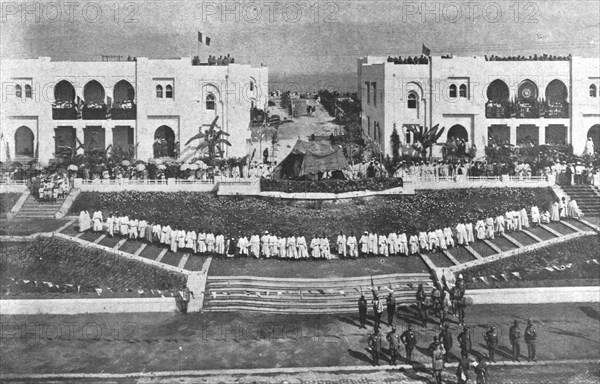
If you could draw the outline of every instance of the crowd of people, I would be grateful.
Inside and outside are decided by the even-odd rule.
[[[421,57],[414,56],[414,57],[407,56],[409,57],[403,58],[400,56],[396,57],[388,56],[387,61],[396,64],[428,64],[429,60],[427,56],[423,55],[419,56]]]
[[[63,198],[70,191],[72,183],[66,173],[44,173],[33,177],[30,182],[30,190],[33,196],[37,198],[41,202],[54,202],[59,198]]]
[[[486,61],[566,61],[570,60],[571,56],[570,54],[567,56],[561,56],[544,54],[540,55],[535,54],[532,56],[524,56],[520,55],[516,56],[504,56],[492,55],[488,57],[487,54],[485,57]]]
[[[316,234],[310,240],[302,235],[295,236],[291,233],[277,235],[266,231],[262,235],[249,233],[237,239],[221,233],[187,231],[156,223],[150,223],[143,219],[111,215],[105,218],[101,211],[95,211],[91,217],[87,211],[82,211],[79,216],[79,231],[85,231],[91,229],[96,232],[104,231],[111,237],[118,235],[133,239],[143,239],[149,243],[160,244],[168,247],[173,252],[181,250],[195,254],[212,254],[231,257],[238,255],[242,257],[296,259],[319,259],[330,260],[338,258],[353,258],[375,256],[417,255],[423,252],[433,252],[471,243],[476,240],[491,239],[506,232],[516,231],[536,225],[558,221],[562,218],[580,218],[582,215],[575,200],[567,202],[564,198],[554,202],[548,210],[541,212],[537,206],[529,206],[529,212],[524,208],[519,211],[508,211],[503,215],[481,219],[474,223],[459,223],[453,228],[449,227],[434,229],[411,234],[401,233],[377,234],[366,230],[359,238],[353,233],[347,235],[340,231],[333,243],[325,234]]]

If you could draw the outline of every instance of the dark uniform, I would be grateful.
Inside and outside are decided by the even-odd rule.
[[[485,340],[488,350],[489,356],[489,360],[493,362],[495,362],[495,352],[498,347],[499,339],[499,337],[495,326],[492,325],[485,335]]]
[[[458,384],[467,384],[469,377],[468,372],[469,374],[469,369],[470,363],[468,357],[462,357],[457,367],[456,374],[458,382]]]
[[[386,299],[386,303],[388,319],[388,325],[391,326],[393,325],[394,315],[395,317],[396,305],[396,301],[394,295],[393,297],[393,292],[391,292]]]
[[[379,333],[379,329],[375,327],[375,330],[373,334],[369,337],[368,342],[374,365],[379,365],[379,356],[382,349],[382,339]]]
[[[529,320],[524,334],[524,338],[527,345],[528,353],[528,361],[536,361],[536,351],[537,335],[537,331],[534,326],[531,320]]]
[[[468,354],[472,349],[472,341],[470,333],[468,327],[465,327],[461,333],[457,336],[457,340],[459,343],[461,351],[461,356],[465,355],[463,354]]]
[[[476,375],[476,384],[487,384],[487,364],[484,360],[479,360],[478,364],[475,367],[474,371]]]
[[[399,337],[396,333],[396,328],[392,326],[392,330],[387,334],[386,338],[389,344],[390,359],[392,365],[396,365],[396,361],[398,360],[398,350],[400,342],[400,338]]]
[[[182,293],[181,302],[181,312],[183,315],[187,315],[188,306],[190,299],[190,294],[193,298],[194,297],[193,292],[192,293],[186,285]]]
[[[404,344],[406,353],[406,360],[409,364],[412,360],[412,350],[416,347],[417,341],[416,335],[413,330],[412,325],[409,325],[408,330],[403,333],[400,337],[401,342]]]
[[[419,286],[416,294],[417,308],[419,313],[419,317],[422,321],[422,325],[426,327],[427,320],[426,297],[422,284],[419,284]]]
[[[447,361],[448,363],[448,356],[453,345],[452,334],[447,323],[445,325],[442,331],[440,332],[439,337],[440,342],[442,343],[446,352],[444,358],[446,363]]]
[[[519,361],[520,351],[520,347],[521,331],[518,324],[518,321],[515,320],[513,326],[510,327],[509,332],[509,340],[511,344],[512,348],[512,357],[513,361]]]
[[[441,295],[440,291],[436,288],[434,288],[431,293],[431,304],[434,315],[441,319]]]
[[[374,297],[372,302],[373,312],[375,324],[374,323],[374,328],[379,328],[380,326],[381,318],[383,311],[383,304],[379,298],[377,294],[374,294]]]
[[[367,305],[368,307],[367,301],[362,293],[361,296],[358,301],[358,306],[359,316],[361,328],[365,328],[366,324],[367,310]]]

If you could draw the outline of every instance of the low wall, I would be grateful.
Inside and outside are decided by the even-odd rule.
[[[27,184],[21,183],[2,183],[4,184],[0,184],[0,192],[5,193],[23,193],[29,190],[28,189],[26,185]]]
[[[1,311],[2,315],[25,315],[48,314],[55,314],[70,315],[92,313],[139,313],[143,312],[166,313],[177,311],[176,298],[114,298],[106,299],[98,298],[96,299],[43,299],[31,300],[27,299],[17,300],[0,300]]]
[[[494,177],[469,177],[460,175],[456,177],[409,177],[405,178],[405,184],[411,185],[418,189],[458,189],[481,188],[543,188],[555,185],[555,179],[552,175],[545,177],[533,176],[528,178],[522,177],[505,175]]]
[[[95,182],[84,181],[81,179],[75,179],[74,186],[82,192],[100,192],[104,193],[128,191],[149,192],[209,192],[214,191],[218,188],[218,183],[196,181],[192,182],[170,179],[164,182],[158,182],[153,180],[127,181],[118,182],[115,180],[102,180]]]
[[[256,196],[281,199],[302,200],[337,200],[358,198],[375,196],[398,195],[410,195],[414,194],[414,188],[411,186],[404,186],[381,191],[371,191],[367,190],[363,191],[346,192],[337,194],[335,193],[290,193],[270,191],[268,192],[261,192],[255,195]]]
[[[7,214],[7,219],[13,219],[21,208],[29,196],[30,194],[29,190],[25,189],[17,201],[12,208]]]
[[[81,191],[80,189],[72,189],[69,194],[66,198],[58,212],[55,215],[55,219],[60,219],[67,215],[68,212],[73,203],[74,202]]]
[[[482,304],[538,304],[553,303],[600,302],[600,287],[596,286],[590,286],[588,287],[547,287],[525,288],[493,289],[486,289],[468,290],[466,296],[472,299],[473,305]]]

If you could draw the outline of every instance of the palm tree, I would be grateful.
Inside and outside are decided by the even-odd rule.
[[[217,115],[206,132],[201,132],[202,128],[199,128],[200,132],[187,141],[186,146],[195,140],[199,140],[199,144],[196,148],[196,154],[202,154],[206,148],[207,154],[208,161],[211,165],[217,157],[223,158],[223,153],[222,144],[231,146],[231,143],[223,137],[229,136],[230,134],[218,128],[216,123],[219,117]]]
[[[413,144],[413,148],[419,151],[424,161],[427,157],[427,150],[433,147],[437,142],[443,133],[445,129],[445,127],[440,128],[438,123],[434,127],[428,128],[422,126],[408,125],[406,127],[408,131],[413,133],[414,140],[417,144]]]

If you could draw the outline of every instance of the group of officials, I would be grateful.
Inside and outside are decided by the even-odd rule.
[[[455,373],[459,384],[464,384],[468,382],[471,369],[475,375],[476,383],[485,384],[488,366],[482,355],[475,352],[472,347],[472,332],[464,323],[465,293],[466,285],[460,274],[451,289],[437,287],[433,289],[428,299],[421,284],[419,286],[416,297],[418,315],[424,326],[426,326],[427,312],[431,310],[439,319],[440,329],[439,334],[433,337],[433,342],[429,345],[428,350],[432,359],[432,373],[436,384],[442,384],[442,374],[453,346],[453,337],[448,318],[449,311],[454,316],[458,316],[461,332],[457,335],[456,340],[460,349],[460,359]],[[413,361],[412,354],[418,343],[418,336],[411,323],[400,335],[394,323],[394,319],[396,311],[396,301],[391,290],[384,302],[379,296],[379,292],[373,287],[373,297],[372,302],[374,325],[374,330],[368,339],[368,349],[371,354],[374,365],[379,365],[379,360],[384,350],[384,343],[387,342],[390,364],[395,365],[400,358],[400,348],[404,345],[405,353],[405,360],[408,365]],[[520,349],[522,334],[527,347],[528,351],[528,361],[536,361],[537,330],[530,318],[523,333],[516,319],[509,330],[509,341],[512,347],[512,361],[519,361],[521,356]],[[488,350],[487,361],[496,363],[496,353],[501,339],[496,325],[491,325],[484,335],[484,340]],[[366,328],[368,303],[363,293],[358,301],[360,328]],[[384,304],[387,310],[387,324],[391,329],[385,336],[380,333],[381,320],[384,310]],[[469,360],[469,354],[476,355],[476,361]]]

